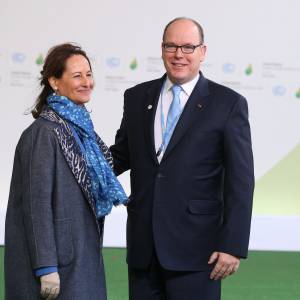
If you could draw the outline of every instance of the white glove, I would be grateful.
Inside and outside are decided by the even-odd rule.
[[[56,299],[60,291],[60,280],[59,275],[57,272],[53,272],[53,273],[48,274],[40,277],[41,287],[41,292],[40,292],[42,297],[48,299],[46,300]]]

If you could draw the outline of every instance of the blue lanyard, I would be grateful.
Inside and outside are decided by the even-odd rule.
[[[164,99],[161,99],[161,122],[162,138],[162,143],[157,152],[157,156],[161,156],[160,155],[164,149],[165,142],[166,136],[165,131],[166,133],[164,118],[163,107],[162,102],[163,102],[162,100]]]

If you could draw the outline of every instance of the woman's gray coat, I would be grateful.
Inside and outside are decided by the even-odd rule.
[[[6,300],[30,300],[41,299],[39,295],[40,287],[39,279],[34,275],[34,269],[49,266],[57,266],[61,282],[61,289],[58,299],[71,300],[106,300],[105,277],[101,250],[103,225],[96,219],[93,204],[89,190],[89,179],[84,158],[70,130],[66,124],[50,121],[40,117],[28,128],[24,131],[16,148],[12,179],[6,217],[5,248],[5,284]],[[107,149],[99,138],[102,149]]]

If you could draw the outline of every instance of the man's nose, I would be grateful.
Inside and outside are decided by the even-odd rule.
[[[176,58],[177,56],[178,58],[183,56],[182,49],[179,47],[178,47],[175,52],[174,54]]]

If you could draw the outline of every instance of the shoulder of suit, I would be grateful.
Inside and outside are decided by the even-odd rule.
[[[227,96],[239,97],[243,97],[243,96],[234,90],[226,86],[215,82],[211,80],[207,79],[209,87],[210,92],[217,93],[221,93]]]
[[[216,99],[220,99],[220,101],[226,101],[232,103],[236,103],[236,101],[238,101],[247,102],[244,96],[240,94],[234,90],[226,86],[207,79],[208,83],[209,90],[212,95],[216,96]]]
[[[126,90],[126,92],[131,93],[131,92],[144,91],[154,86],[163,80],[162,78],[158,78],[160,79],[156,79],[140,83]]]

